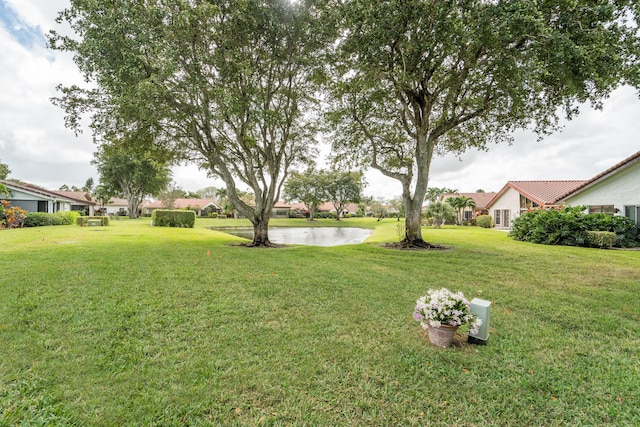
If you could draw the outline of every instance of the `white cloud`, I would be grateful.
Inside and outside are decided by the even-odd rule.
[[[72,131],[64,128],[64,112],[50,102],[50,98],[56,95],[56,84],[79,81],[81,77],[67,55],[61,55],[46,49],[42,43],[22,43],[4,27],[0,25],[0,44],[4,47],[0,52],[0,81],[4,82],[0,97],[0,160],[10,166],[12,177],[54,189],[63,184],[81,185],[90,177],[97,177],[95,169],[90,163],[94,147],[88,134],[77,138]],[[53,25],[55,14],[51,4],[60,2],[7,1],[16,12],[15,20],[30,32],[41,31],[42,41],[44,29]]]

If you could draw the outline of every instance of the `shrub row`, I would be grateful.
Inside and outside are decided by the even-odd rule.
[[[29,212],[24,219],[23,226],[27,227],[52,226],[57,225],[72,225],[80,215],[80,212],[70,211],[68,212],[47,213],[43,212]]]
[[[335,212],[318,212],[314,214],[314,218],[319,219],[334,219],[337,217]]]
[[[195,224],[196,215],[195,211],[187,210],[154,210],[152,214],[152,223],[154,226],[175,227],[180,227],[193,228]]]
[[[640,231],[633,221],[625,217],[602,214],[584,214],[585,207],[569,207],[559,210],[535,210],[525,213],[513,220],[510,236],[517,240],[543,244],[598,247],[634,247],[640,245]],[[612,240],[612,235],[587,233],[590,232],[607,232],[615,234],[615,241],[609,246],[608,242]]]
[[[107,216],[83,216],[78,218],[77,217],[76,223],[77,225],[82,226],[87,226],[89,220],[100,220],[102,226],[108,226],[109,224],[109,217]]]

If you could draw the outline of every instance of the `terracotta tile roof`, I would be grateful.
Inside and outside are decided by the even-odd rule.
[[[12,181],[8,181],[0,180],[0,184],[1,183],[10,189],[13,188],[22,191],[30,192],[36,194],[49,198],[56,199],[62,199],[66,201],[71,202],[69,198],[57,192],[51,191],[41,187],[32,184],[24,183],[16,183]]]
[[[81,202],[87,204],[96,205],[92,198],[89,192],[81,191],[53,191],[56,193],[66,198]]]
[[[274,204],[274,208],[287,209],[289,209],[293,206],[283,201],[278,201]]]
[[[548,205],[553,205],[564,195],[574,190],[587,181],[584,180],[564,180],[560,181],[509,181],[493,198],[486,206],[488,208],[496,201],[510,188],[512,188],[522,195],[543,206]]]
[[[308,210],[305,204],[301,202],[299,202],[291,205],[291,209],[294,210],[304,211],[308,211]]]
[[[212,199],[205,199],[183,198],[179,198],[174,201],[174,209],[184,209],[188,208],[201,209],[207,206],[212,204],[216,207],[219,208],[216,202]],[[163,206],[163,200],[155,200],[157,201],[147,203],[143,205],[144,208],[153,209],[161,209]]]
[[[487,205],[494,197],[498,193],[494,192],[490,192],[480,193],[475,192],[473,193],[445,193],[441,196],[441,200],[445,200],[452,197],[456,197],[463,196],[473,199],[476,204],[476,209],[484,209]]]
[[[564,194],[560,197],[563,199],[581,192],[581,191],[585,190],[598,182],[636,163],[640,162],[640,150],[634,154],[630,156],[606,170],[592,178],[584,182],[580,185]]]
[[[335,211],[335,208],[333,204],[329,202],[325,202],[318,206],[317,210],[320,212],[328,212]]]
[[[355,203],[349,203],[345,205],[345,210],[346,210],[350,212],[358,212],[359,210],[359,206]]]
[[[108,203],[105,203],[105,206],[123,206],[128,207],[128,202],[126,199],[113,197],[109,199]],[[145,203],[143,200],[143,204]]]

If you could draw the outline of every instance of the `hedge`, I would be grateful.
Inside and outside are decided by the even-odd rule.
[[[23,227],[36,227],[43,226],[66,225],[71,225],[81,215],[77,212],[73,211],[67,212],[50,213],[40,212],[28,212],[23,223]]]
[[[154,226],[177,227],[193,228],[195,224],[196,215],[195,211],[189,210],[154,210],[152,214],[152,223]]]
[[[109,217],[107,216],[85,216],[77,218],[76,223],[79,226],[87,226],[89,220],[100,220],[102,226],[108,226],[109,224]]]

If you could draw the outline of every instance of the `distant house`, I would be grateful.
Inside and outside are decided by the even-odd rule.
[[[560,202],[567,205],[576,206],[588,206],[589,213],[606,213],[612,215],[623,215],[631,219],[640,225],[640,150],[627,158],[563,195]]]
[[[497,193],[493,192],[476,192],[472,193],[444,193],[439,199],[444,202],[450,198],[463,196],[474,200],[476,206],[473,208],[468,207],[463,210],[463,220],[468,221],[474,219],[479,215],[488,214],[487,205],[493,199]]]
[[[347,214],[352,215],[356,215],[359,210],[358,205],[354,203],[347,203],[341,212],[341,217]],[[329,202],[326,202],[318,206],[318,212],[331,212],[335,213],[336,209],[333,203]]]
[[[349,203],[347,204],[346,204],[343,210],[342,214],[345,215],[347,214],[352,216],[357,215],[360,209],[358,205],[355,203]]]
[[[295,214],[295,216],[299,218],[304,216],[305,217],[309,217],[310,213],[305,204],[301,202],[299,202],[291,204],[290,210]]]
[[[17,206],[28,212],[43,212],[48,213],[67,212],[72,210],[72,206],[78,201],[49,190],[33,185],[1,180],[0,181],[10,192],[10,196],[6,198],[13,206]]]
[[[304,203],[299,202],[291,205],[291,210],[300,215],[309,216],[309,211]],[[342,216],[347,215],[355,215],[358,213],[359,209],[358,205],[354,203],[347,203],[341,213]],[[317,212],[326,213],[335,213],[336,210],[333,204],[329,202],[325,202],[318,206]]]
[[[106,203],[96,202],[96,207],[95,205],[96,212],[102,215],[107,215],[111,216],[120,215],[128,215],[128,203],[126,199],[118,198],[113,197],[109,199]]]
[[[222,209],[217,202],[213,199],[178,198],[173,203],[173,209],[189,209],[195,211],[197,216],[202,216],[203,211],[208,211],[220,213]],[[142,208],[142,213],[145,215],[150,215],[155,209],[163,209],[163,200],[155,200],[157,201],[143,203]]]
[[[489,214],[492,215],[495,227],[499,229],[511,229],[511,221],[522,213],[535,208],[541,208],[558,207],[560,198],[565,195],[575,190],[586,182],[585,180],[567,180],[563,181],[510,181],[487,203],[486,208]]]
[[[96,204],[93,200],[89,192],[81,191],[55,191],[53,192],[71,200],[72,200],[71,209],[73,211],[77,211],[81,212],[85,215],[89,216],[93,216],[95,212],[95,206]]]
[[[292,207],[292,205],[287,203],[283,201],[280,201],[276,202],[272,210],[271,214],[271,218],[287,218],[289,217],[289,213]]]

